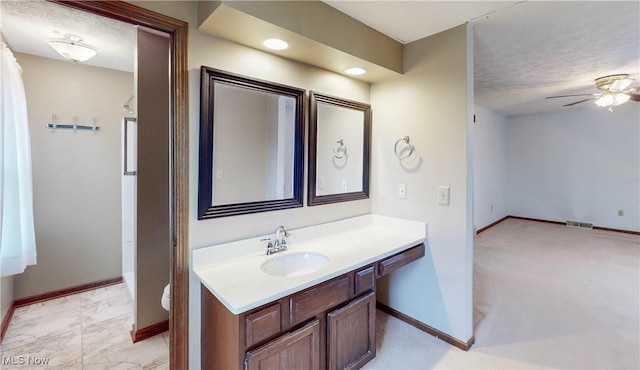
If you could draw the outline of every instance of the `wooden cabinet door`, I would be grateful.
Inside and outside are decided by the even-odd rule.
[[[305,369],[314,370],[320,370],[320,323],[318,319],[293,332],[285,334],[270,342],[254,350],[247,352],[245,366],[246,370],[265,370],[280,369],[301,370]]]
[[[374,357],[376,353],[375,320],[375,292],[370,293],[353,301],[344,307],[328,314],[328,370],[358,369]]]

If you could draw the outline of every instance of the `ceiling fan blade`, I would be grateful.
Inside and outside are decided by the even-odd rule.
[[[562,106],[565,107],[572,106],[578,104],[594,99],[592,98],[589,98],[587,99],[580,100],[572,103],[570,103]]]
[[[553,96],[547,97],[544,99],[559,98],[569,97],[586,96],[592,96],[596,94],[572,94],[570,95],[565,95]]]
[[[630,96],[630,100],[640,102],[640,94],[629,93],[628,95]]]

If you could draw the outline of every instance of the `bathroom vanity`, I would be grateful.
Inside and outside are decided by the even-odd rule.
[[[208,369],[265,369],[278,368],[301,369],[332,369],[359,368],[376,355],[375,326],[376,280],[425,255],[426,224],[372,215],[367,215],[350,219],[294,230],[287,250],[270,256],[264,254],[265,242],[257,238],[214,246],[193,251],[193,267],[201,282],[202,322],[202,367]]]

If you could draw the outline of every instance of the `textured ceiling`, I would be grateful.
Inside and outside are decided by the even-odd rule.
[[[561,106],[576,100],[565,98],[544,100],[544,96],[596,92],[593,79],[610,74],[628,73],[637,81],[631,86],[637,86],[640,75],[640,2],[636,1],[490,1],[325,1],[330,5],[377,30],[401,42],[410,42],[467,22],[474,26],[474,80],[476,104],[506,115],[515,115],[581,108],[597,108],[589,102],[566,108]],[[0,0],[0,28],[12,49],[18,52],[60,58],[45,42],[57,35],[53,32],[78,34],[101,52],[87,64],[133,72],[134,27],[128,24],[103,18],[40,0],[28,1]]]
[[[561,106],[579,100],[579,98],[562,98],[545,100],[544,96],[599,92],[594,85],[594,78],[613,74],[626,73],[636,80],[632,86],[637,86],[640,72],[640,2],[587,1],[551,2],[533,1],[520,3],[497,11],[487,18],[481,18],[472,22],[474,26],[474,77],[475,103],[506,115],[545,112],[571,108]],[[590,101],[572,107],[601,109]]]
[[[506,115],[518,115],[588,107],[598,109],[590,102],[568,107],[561,106],[579,99],[565,98],[544,100],[545,96],[596,92],[594,78],[613,74],[626,73],[636,80],[633,86],[637,86],[640,72],[640,2],[636,1],[370,1],[326,1],[325,2],[379,31],[399,41],[407,43],[468,22],[474,26],[474,91],[476,104]]]
[[[134,62],[133,58],[135,29],[133,25],[47,2],[43,0],[0,0],[0,29],[11,49],[16,52],[37,55],[49,58],[64,60],[56,51],[47,44],[49,39],[62,38],[66,34],[74,34],[82,37],[85,43],[91,45],[99,51],[98,55],[84,64],[132,72]]]

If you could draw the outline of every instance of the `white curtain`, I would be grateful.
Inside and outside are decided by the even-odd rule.
[[[0,78],[2,94],[0,98],[0,259],[0,277],[22,273],[28,265],[34,265],[36,261],[35,236],[33,216],[33,204],[31,156],[26,100],[21,68],[16,61],[11,51],[4,43],[0,42]]]

